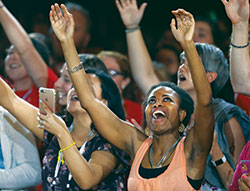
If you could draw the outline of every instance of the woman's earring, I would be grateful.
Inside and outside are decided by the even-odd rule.
[[[121,89],[124,90],[126,86],[125,85],[121,85]]]
[[[179,132],[182,133],[184,132],[185,128],[185,127],[181,122],[181,124],[178,129]]]

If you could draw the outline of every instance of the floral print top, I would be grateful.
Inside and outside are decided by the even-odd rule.
[[[91,140],[86,143],[84,153],[82,154],[84,158],[88,161],[90,158],[92,153],[97,150],[110,152],[116,156],[118,161],[116,168],[102,181],[94,188],[90,190],[107,191],[126,191],[126,181],[128,173],[130,169],[130,160],[128,154],[109,143],[101,136],[97,133]],[[58,175],[54,178],[56,166],[58,158],[58,153],[60,149],[58,142],[56,137],[44,130],[44,137],[45,149],[46,151],[43,159],[42,180],[42,191],[65,191],[63,190],[75,191],[82,190],[76,183],[73,178],[69,181],[68,179],[69,173],[66,163],[60,165]],[[67,183],[68,185],[69,188],[67,188]]]

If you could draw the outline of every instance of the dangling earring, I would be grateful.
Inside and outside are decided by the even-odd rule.
[[[121,89],[124,90],[126,86],[125,85],[121,85]]]
[[[182,133],[184,132],[185,128],[185,127],[182,122],[178,129],[179,132]]]

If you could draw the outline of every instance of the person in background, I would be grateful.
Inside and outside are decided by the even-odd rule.
[[[232,104],[226,102],[221,99],[213,99],[212,104],[214,108],[215,126],[215,130],[216,132],[212,149],[207,161],[207,168],[205,176],[206,183],[210,183],[207,189],[212,189],[216,186],[219,189],[225,190],[231,182],[236,164],[241,151],[245,144],[250,138],[250,133],[249,129],[250,121],[249,117],[238,107]],[[127,2],[127,4],[123,6],[125,11],[120,13],[123,21],[126,27],[133,26],[134,30],[127,30],[126,37],[127,37],[128,49],[130,62],[133,75],[140,88],[141,88],[145,94],[150,88],[152,86],[160,82],[159,80],[154,72],[151,59],[146,48],[139,26],[143,13],[142,4],[140,10],[135,2],[131,3]],[[227,61],[222,51],[212,45],[206,44],[195,44],[196,48],[206,71],[208,80],[211,85],[213,95],[219,92],[226,82],[229,77],[229,73]],[[178,86],[186,90],[195,102],[197,96],[195,90],[190,71],[190,67],[185,62],[186,58],[183,53],[181,56],[181,66],[179,67],[178,78]],[[223,163],[217,167],[212,161],[220,160],[224,159]],[[192,118],[190,125],[192,126],[192,122],[196,119]],[[224,176],[226,174],[229,176]]]
[[[38,107],[39,103],[39,95],[38,88],[43,87],[54,88],[54,83],[57,79],[57,76],[53,72],[46,64],[42,57],[38,52],[35,47],[36,45],[41,46],[38,41],[34,39],[30,39],[28,35],[19,23],[15,18],[8,10],[4,5],[2,1],[0,1],[0,22],[9,40],[12,44],[7,50],[7,55],[5,59],[5,72],[16,94],[23,99],[26,100],[34,106]],[[41,51],[44,48],[40,48]]]
[[[231,67],[230,68],[232,83],[235,92],[250,96],[250,87],[248,82],[250,79],[249,75],[250,71],[249,44],[249,0],[232,0],[228,1],[222,0],[223,5],[224,4],[227,15],[232,23],[232,31],[230,57],[230,63]],[[248,174],[242,174],[241,166],[240,164],[241,160],[250,160],[250,152],[249,148],[250,142],[248,142],[242,151],[240,156],[236,170],[234,174],[233,180],[230,186],[230,190],[235,191],[241,190],[245,191],[250,189],[250,180]]]
[[[61,4],[62,12],[57,4],[56,9],[52,7],[51,17],[52,15],[54,25],[61,29],[57,33],[63,48],[66,62],[70,72],[69,72],[81,104],[89,113],[98,132],[115,145],[128,153],[133,161],[132,169],[128,181],[128,190],[198,190],[205,171],[205,163],[212,143],[214,122],[212,104],[211,106],[212,95],[210,86],[207,80],[205,71],[201,63],[192,41],[192,37],[194,28],[194,23],[192,15],[182,10],[172,11],[178,21],[178,31],[175,26],[173,19],[171,25],[176,37],[185,50],[191,69],[193,78],[198,96],[195,115],[197,115],[196,122],[186,138],[179,135],[188,123],[192,114],[193,109],[193,102],[190,96],[183,90],[170,83],[162,83],[152,87],[147,96],[143,109],[147,125],[153,132],[153,137],[148,137],[142,133],[129,123],[120,119],[115,115],[103,104],[97,100],[89,85],[85,71],[79,66],[80,62],[72,38],[72,28],[74,25],[72,16],[67,10],[65,6]],[[137,2],[133,1],[121,1],[122,5],[116,0],[117,7],[122,11],[127,4]],[[139,172],[140,163],[143,171]],[[180,20],[183,16],[185,19]],[[202,93],[206,90],[206,94]]]
[[[220,31],[218,26],[217,21],[213,21],[208,17],[199,17],[199,16],[194,20],[196,21],[194,37],[194,42],[199,43],[206,43],[214,45],[218,48],[219,46],[221,51],[221,45],[223,40],[223,36],[221,31]],[[229,77],[223,87],[217,95],[213,95],[214,98],[221,98],[228,102],[232,103],[233,104],[235,103],[234,98],[234,94],[231,83],[230,79]],[[223,55],[229,55],[227,54],[223,53],[225,54]]]
[[[91,38],[90,29],[91,31],[91,20],[90,15],[88,10],[79,4],[74,2],[68,2],[65,4],[70,13],[74,16],[75,26],[74,41],[77,49],[79,53],[86,53],[88,44]],[[52,46],[53,66],[53,70],[58,76],[60,75],[60,71],[65,61],[64,60],[63,52],[60,43],[57,38],[53,31],[52,27],[50,30],[50,35]]]
[[[31,106],[30,104],[16,96],[4,81],[0,79],[0,104],[15,116],[28,129],[37,137],[45,142],[45,147],[46,151],[43,159],[42,178],[42,184],[43,190],[75,190],[86,189],[101,190],[125,190],[126,185],[125,178],[129,169],[129,159],[126,153],[121,151],[105,141],[95,130],[90,118],[87,113],[81,106],[75,91],[72,88],[68,97],[68,109],[75,118],[72,124],[71,133],[61,118],[49,111],[45,104],[43,106],[48,114],[45,115],[39,114],[37,108]],[[97,97],[121,118],[125,119],[118,90],[115,84],[107,74],[91,71],[89,78]],[[92,55],[84,55],[84,64],[89,65],[89,63],[99,59]],[[69,147],[69,145],[65,146],[70,140],[75,142]]]
[[[41,182],[41,168],[40,161],[38,153],[36,146],[35,140],[31,132],[26,129],[22,124],[7,111],[2,107],[0,107],[0,190],[4,191],[5,190],[12,191],[21,190],[25,190],[25,188],[37,185]]]
[[[231,39],[230,58],[230,65],[231,79],[234,91],[237,93],[236,102],[242,109],[246,111],[246,112],[250,117],[250,98],[247,96],[250,96],[250,84],[249,86],[250,74],[249,39],[249,30],[250,32],[249,23],[249,0],[234,0],[226,1],[222,0],[228,17],[232,23],[232,35]]]
[[[162,81],[170,81],[176,84],[177,82],[177,73],[179,66],[179,53],[177,49],[173,46],[169,45],[165,45],[163,46],[158,48],[156,52],[155,60],[158,62],[162,63],[166,68],[165,70],[159,72],[166,73],[165,75],[166,77],[163,76],[163,78],[158,78]],[[156,73],[158,73],[157,72],[155,69]]]
[[[72,116],[67,110],[67,96],[69,91],[72,87],[72,83],[69,75],[67,69],[66,63],[64,63],[64,64],[60,71],[60,75],[58,79],[55,83],[55,87],[57,94],[57,102],[58,106],[56,114],[60,116],[65,122],[67,126],[70,126],[72,124],[72,120],[73,120]],[[85,57],[86,59],[87,54],[78,54],[79,58],[84,65],[86,69],[92,69],[99,70],[105,73],[106,74],[108,74],[108,71],[106,67],[102,61],[96,57],[93,57],[90,61],[90,59],[86,61]]]
[[[116,84],[118,88],[122,98],[123,106],[125,111],[126,119],[131,122],[133,118],[138,124],[142,124],[142,109],[141,105],[137,102],[137,96],[140,95],[140,91],[137,86],[133,79],[130,68],[129,62],[127,56],[124,55],[118,52],[112,51],[102,51],[96,55],[104,62],[104,63],[108,70],[109,74],[112,78]]]

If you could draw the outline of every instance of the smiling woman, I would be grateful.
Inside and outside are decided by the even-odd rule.
[[[178,30],[176,28],[175,21],[172,19],[171,27],[175,37],[182,46],[188,59],[197,97],[197,100],[195,116],[196,120],[188,135],[185,137],[180,136],[179,129],[182,130],[182,123],[188,124],[192,111],[192,100],[184,91],[172,84],[160,84],[152,88],[146,99],[146,104],[144,108],[146,125],[153,131],[153,137],[148,137],[139,131],[132,125],[120,119],[103,104],[95,98],[84,70],[80,70],[70,73],[71,78],[82,106],[87,110],[98,132],[110,142],[129,154],[133,162],[128,182],[128,190],[199,190],[204,175],[206,160],[212,143],[214,122],[213,111],[211,104],[212,95],[210,86],[206,77],[206,74],[192,40],[194,29],[194,23],[193,16],[189,13],[181,9],[172,12],[177,19]],[[68,68],[72,69],[78,66],[80,62],[72,39],[74,25],[72,15],[70,15],[64,5],[61,4],[62,14],[59,5],[55,4],[52,8],[50,14],[51,23],[56,34],[63,48],[66,61]],[[120,2],[117,0],[116,4],[123,20],[127,28],[137,27],[131,32],[127,33],[127,37],[134,37],[140,33],[139,27],[129,19],[131,15],[137,15],[137,17],[141,17],[146,4],[143,4],[139,10],[135,1],[125,0]],[[183,108],[187,103],[189,108]],[[137,23],[141,18],[136,18]],[[206,94],[202,93],[206,90]]]

